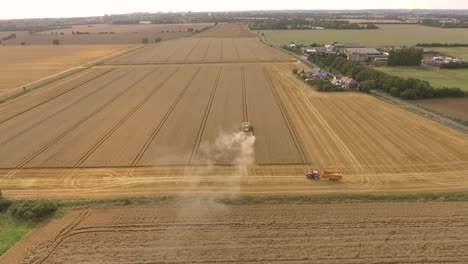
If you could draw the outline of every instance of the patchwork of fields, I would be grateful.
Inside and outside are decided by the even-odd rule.
[[[271,30],[261,31],[270,42],[276,45],[280,46],[288,44],[292,41],[298,43],[307,45],[312,43],[331,44],[335,42],[348,43],[357,43],[372,47],[410,46],[419,43],[436,43],[440,42],[449,43],[468,43],[468,29],[453,29],[430,27],[418,25],[385,25],[381,24],[377,30]]]
[[[7,45],[19,45],[23,42],[27,45],[52,45],[53,39],[58,39],[61,45],[65,45],[116,44],[141,44],[143,38],[148,38],[149,42],[154,42],[156,37],[166,40],[191,36],[197,30],[212,26],[214,24],[208,23],[199,23],[195,24],[175,24],[125,25],[102,24],[80,25],[73,26],[69,28],[46,31],[36,33],[22,32],[14,32],[17,36],[16,38],[3,42]],[[193,29],[193,33],[188,31],[189,28]]]
[[[257,62],[292,61],[289,56],[275,49],[262,44],[258,39],[254,38],[186,38],[162,42],[158,44],[152,45],[109,61],[107,64],[113,65],[124,64],[153,64],[172,63],[227,62]]]
[[[57,197],[52,188],[78,191],[69,195],[97,195],[104,185],[108,195],[177,193],[192,183],[185,178],[188,169],[191,175],[212,175],[202,179],[208,188],[196,188],[201,191],[220,186],[225,175],[232,175],[233,171],[237,162],[230,154],[220,155],[211,149],[222,136],[240,132],[243,121],[250,121],[254,128],[254,161],[241,175],[252,177],[244,183],[247,192],[304,193],[310,191],[304,183],[303,173],[310,168],[325,170],[341,170],[344,174],[343,187],[321,186],[319,192],[346,191],[355,186],[355,191],[401,190],[403,184],[414,191],[439,186],[453,190],[467,185],[456,180],[468,173],[468,140],[465,134],[365,94],[357,93],[318,93],[291,74],[293,69],[307,68],[279,50],[265,45],[255,38],[239,37],[238,28],[233,27],[222,37],[197,37],[161,42],[124,55],[23,96],[0,105],[0,180],[7,194],[20,197],[36,197],[35,188],[52,191],[39,194]],[[37,183],[37,176],[49,178],[50,182]],[[214,165],[201,170],[193,170],[198,165]],[[216,35],[216,27],[205,33]],[[443,171],[445,178],[438,177]],[[19,176],[12,179],[11,173]],[[222,187],[213,191],[224,191]],[[20,189],[16,186],[29,186]]]

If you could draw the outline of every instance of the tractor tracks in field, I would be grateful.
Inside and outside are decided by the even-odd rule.
[[[133,82],[123,90],[119,92],[110,100],[105,103],[83,118],[78,122],[74,125],[66,130],[66,131],[62,133],[47,144],[34,153],[30,155],[24,160],[15,167],[15,169],[21,168],[52,146],[57,142],[66,136],[74,130],[79,127],[108,106],[112,104],[122,96],[128,92],[133,88],[143,79],[147,78],[151,73],[151,71],[142,77],[137,80]]]
[[[243,113],[243,120],[244,122],[248,122],[249,121],[248,110],[247,98],[246,89],[245,72],[245,68],[243,64],[241,67],[241,73],[242,91],[242,95]]]
[[[65,107],[35,123],[22,131],[16,134],[0,143],[0,147],[12,141],[22,135],[28,132],[50,119],[58,115],[64,111],[73,107],[77,104],[90,97],[99,92],[101,90],[98,88],[106,87],[124,77],[125,77],[126,74],[122,74],[122,75],[110,80],[110,81],[99,87],[93,91],[86,95],[81,98],[75,102]],[[94,80],[104,75],[100,75],[97,77],[92,79]]]
[[[224,67],[219,67],[215,82],[212,89],[211,90],[209,100],[204,113],[202,121],[200,125],[194,145],[192,148],[192,151],[189,160],[188,164],[193,164],[194,160],[196,157],[198,153],[201,142],[202,141],[205,130],[206,124],[209,116],[211,112],[211,110],[216,93],[223,68]]]
[[[85,85],[113,71],[115,69],[111,69],[111,70],[105,72],[90,79],[85,81],[85,82],[73,86],[65,91],[43,101],[32,106],[9,117],[0,121],[0,125],[27,112],[32,110],[53,100],[57,98],[70,92],[75,89]]]
[[[178,72],[179,68],[177,68],[171,73],[160,83],[139,103],[128,112],[124,117],[120,119],[118,123],[110,130],[100,139],[96,143],[92,148],[75,163],[74,168],[79,167],[109,138],[112,136],[115,131],[116,131],[129,119],[158,92],[174,75]]]
[[[54,239],[48,250],[47,250],[43,256],[36,260],[31,261],[31,264],[41,264],[46,263],[47,260],[64,241],[69,237],[71,233],[77,226],[88,218],[92,213],[91,209],[88,209],[78,215],[77,218],[68,225],[58,233],[58,234]]]
[[[268,85],[270,89],[273,94],[282,115],[284,121],[292,138],[301,160],[302,164],[308,164],[309,162],[302,146],[304,145],[301,141],[294,126],[281,99],[278,95],[276,91],[270,75],[267,69],[263,66],[262,65],[262,69],[268,82]]]
[[[155,138],[175,109],[182,98],[191,85],[193,81],[199,73],[201,71],[201,67],[198,67],[188,83],[185,86],[181,92],[178,96],[174,101],[171,106],[157,126],[154,130],[151,135],[140,150],[137,155],[133,161],[131,165],[132,167],[136,167],[142,158],[145,153],[153,142]]]

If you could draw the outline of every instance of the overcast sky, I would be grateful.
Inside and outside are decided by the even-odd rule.
[[[294,1],[277,0],[171,0],[72,0],[1,0],[0,7],[0,19],[25,18],[48,17],[67,17],[90,16],[98,16],[106,14],[118,14],[136,12],[156,12],[160,11],[165,12],[170,11],[174,12],[185,11],[227,11],[250,10],[270,10],[325,9],[387,9],[406,8],[410,9],[414,8],[429,9],[468,9],[468,0],[292,0]]]

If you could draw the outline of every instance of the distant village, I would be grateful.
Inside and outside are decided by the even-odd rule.
[[[298,53],[305,58],[315,53],[334,54],[342,54],[349,60],[372,64],[374,66],[386,66],[389,55],[389,52],[380,51],[375,48],[370,48],[359,44],[339,43],[328,45],[321,45],[315,44],[312,46],[304,46],[291,42],[287,47],[291,50],[301,51]],[[355,80],[349,77],[343,76],[337,76],[316,66],[312,72],[299,72],[298,75],[307,82],[311,82],[317,79],[322,79],[330,81],[331,84],[343,90],[354,89],[359,88],[359,83]],[[461,62],[463,60],[443,55],[438,52],[428,49],[424,49],[422,64],[429,66],[439,67],[445,64]]]

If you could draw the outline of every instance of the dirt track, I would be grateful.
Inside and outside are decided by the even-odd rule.
[[[76,211],[37,230],[16,245],[0,258],[0,262],[5,263],[75,263],[222,263],[228,262],[243,263],[467,263],[466,247],[468,240],[468,203],[422,203],[348,204],[314,205],[258,205],[228,206],[215,203],[202,202],[141,207],[126,207],[120,208]]]

